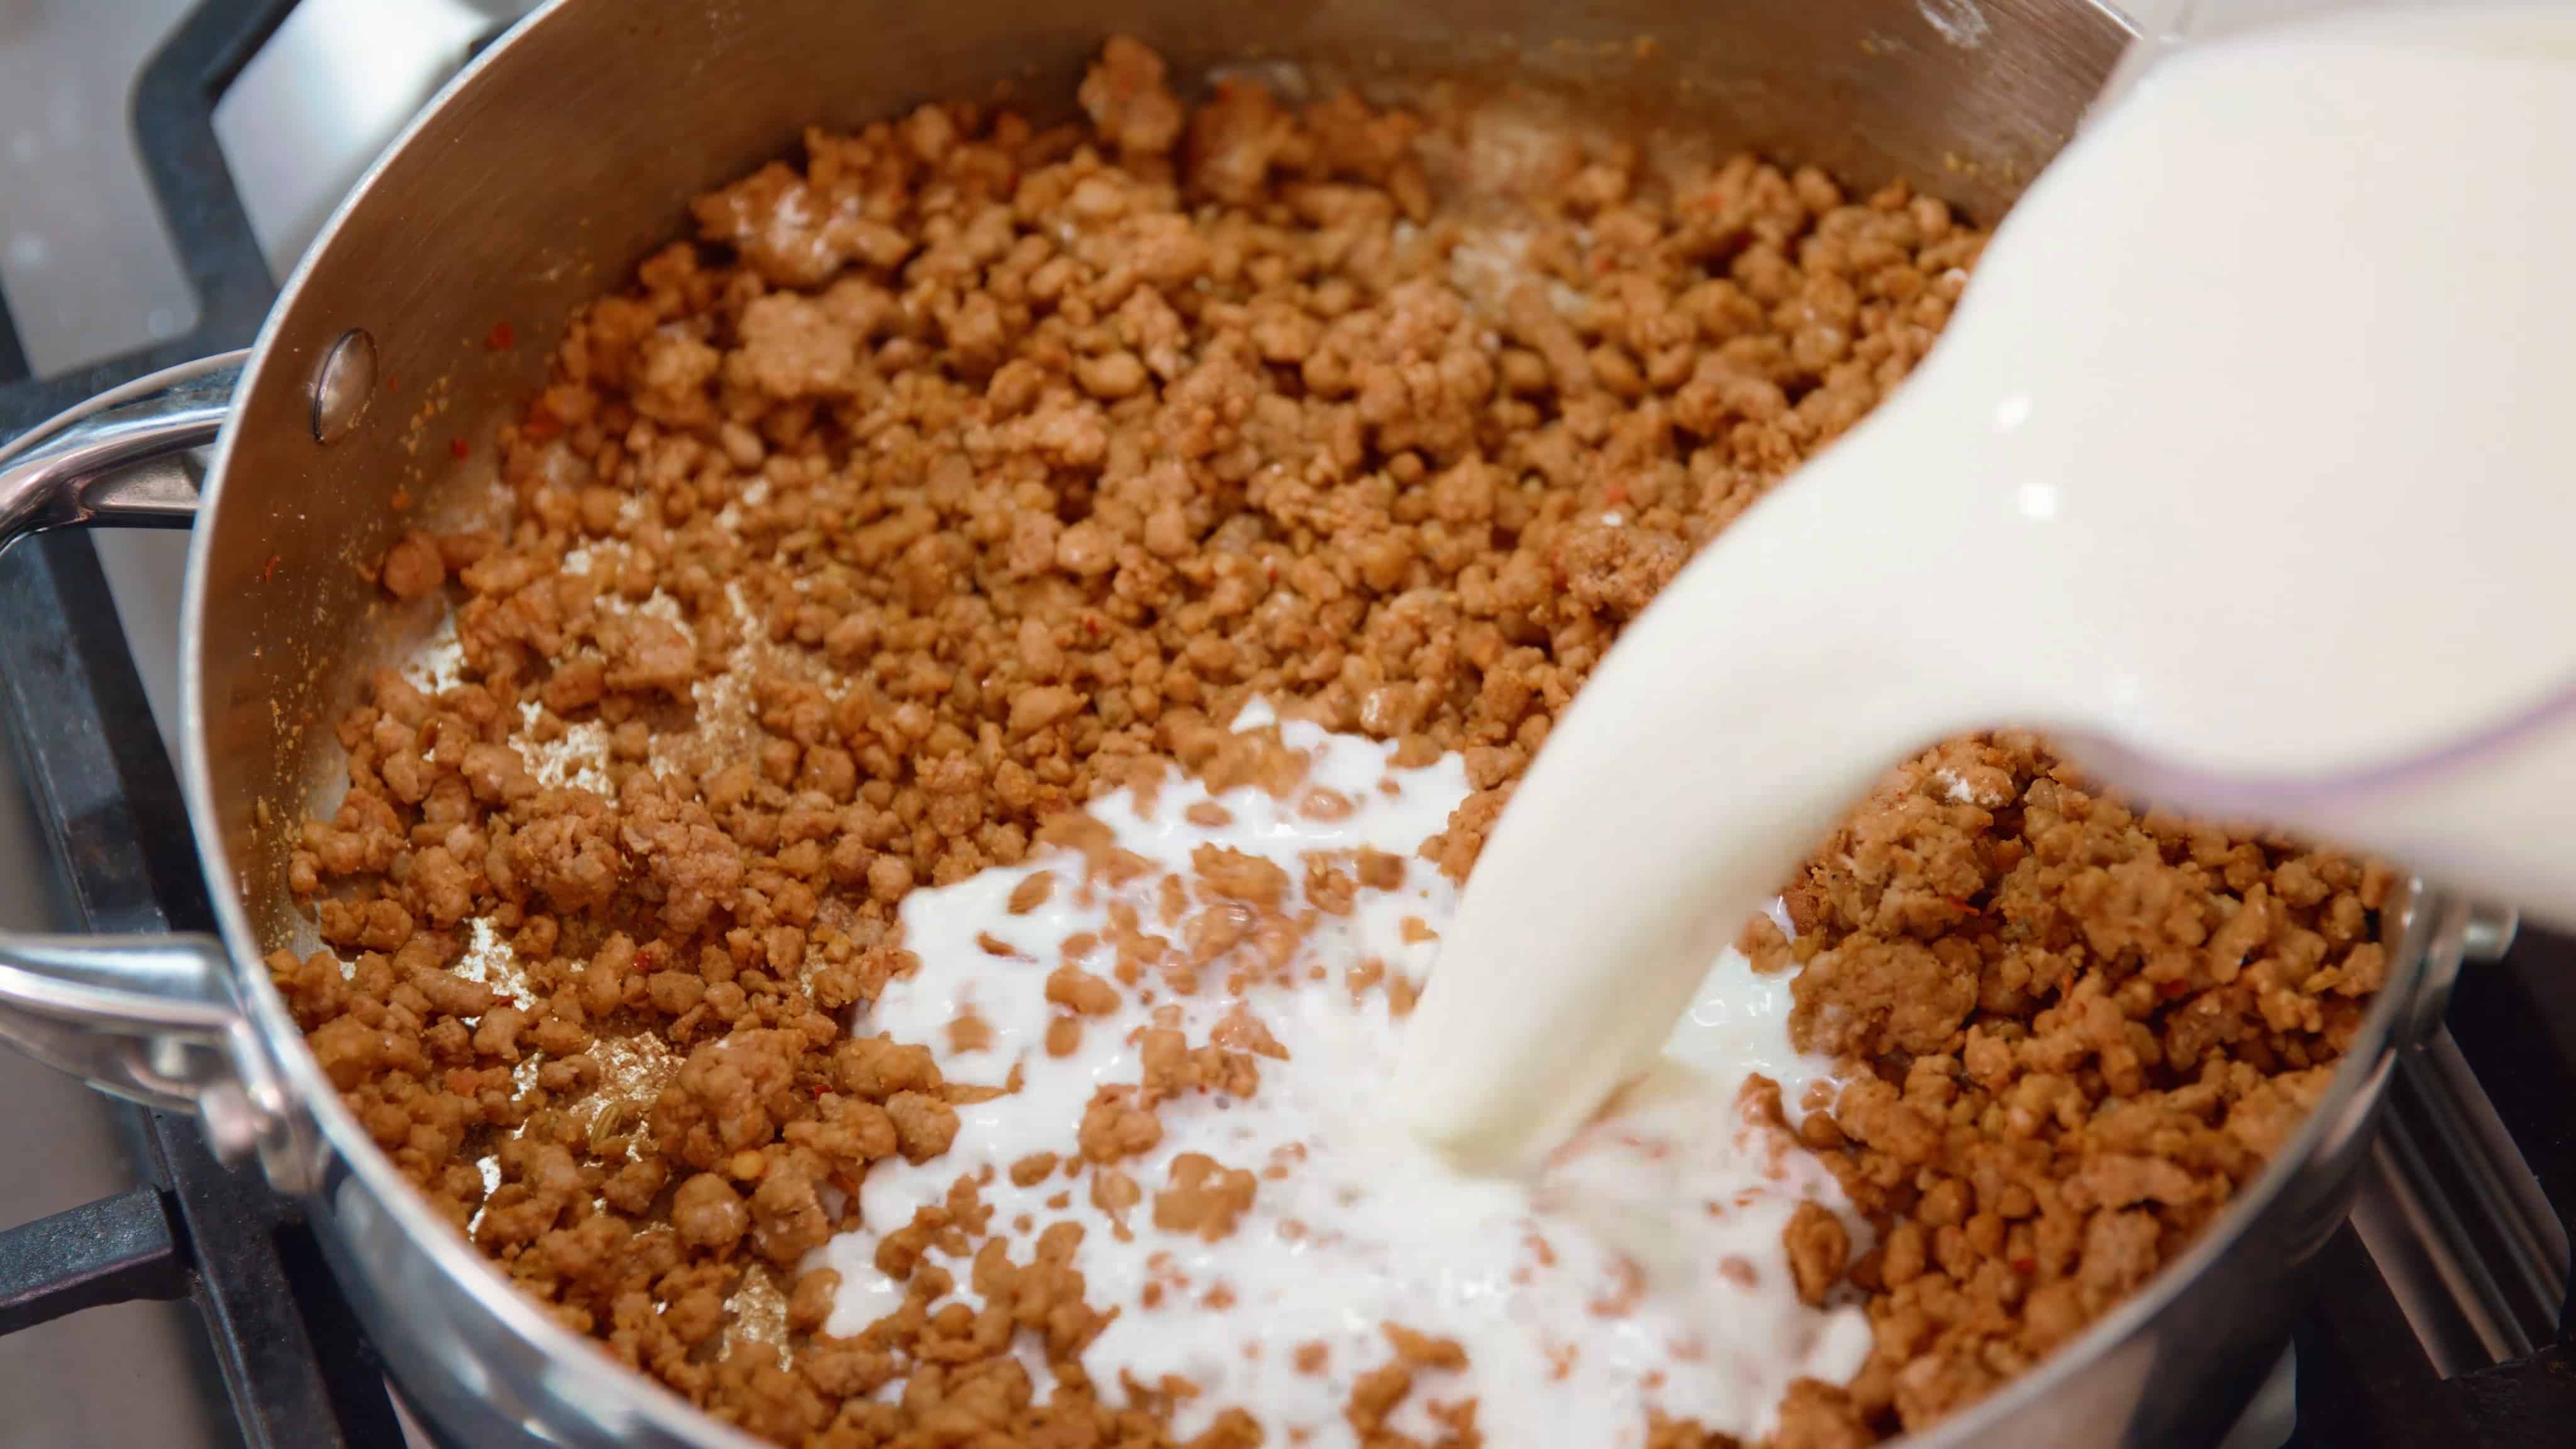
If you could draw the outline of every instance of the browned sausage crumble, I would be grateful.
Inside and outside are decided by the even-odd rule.
[[[969,1099],[920,1046],[850,1036],[849,1011],[910,964],[893,925],[906,892],[1023,858],[1040,832],[1156,759],[1227,768],[1216,725],[1256,693],[1422,758],[1463,751],[1476,792],[1424,854],[1463,877],[1518,774],[1616,633],[1710,536],[1903,378],[1946,319],[1984,236],[1900,185],[1853,201],[1826,175],[1743,159],[1672,178],[1621,146],[1476,115],[1437,122],[1342,95],[1301,107],[1238,80],[1190,110],[1144,47],[1114,40],[1080,88],[1089,125],[1038,129],[1004,109],[935,105],[852,135],[809,133],[801,155],[696,201],[697,229],[575,320],[547,388],[502,440],[507,529],[405,537],[381,565],[390,593],[453,600],[458,657],[434,687],[386,674],[341,725],[350,789],[334,817],[307,822],[291,869],[327,950],[269,963],[347,1104],[435,1206],[560,1319],[718,1416],[789,1446],[1166,1446],[1169,1397],[1088,1382],[1077,1355],[1099,1326],[1065,1231],[1020,1243],[989,1221],[971,1178],[887,1239],[877,1263],[909,1296],[854,1338],[823,1332],[838,1275],[795,1266],[850,1218],[871,1161],[936,1159]],[[1799,1039],[1854,1062],[1853,1084],[1804,1130],[1877,1232],[1861,1257],[1830,1212],[1801,1212],[1787,1244],[1803,1292],[1865,1294],[1876,1350],[1851,1386],[1801,1382],[1783,1407],[1780,1445],[1859,1445],[1951,1414],[2067,1340],[2186,1245],[2313,1103],[2385,967],[2374,929],[2389,878],[2356,862],[2131,811],[2086,790],[2029,737],[1954,741],[1901,769],[1789,888],[1795,943],[1757,922],[1746,942],[1764,968],[1795,968]],[[1395,1449],[1392,1406],[1460,1349],[1396,1326],[1347,1413],[1361,1443]],[[1165,1231],[1221,1233],[1248,1188],[1210,1164],[1151,1204]],[[1150,1126],[1151,1084],[1092,1112],[1104,1141]],[[951,1302],[930,1245],[971,1257],[982,1310]],[[1171,1042],[1169,1073],[1224,1072],[1245,1053]],[[1441,1443],[1481,1443],[1472,1403],[1442,1408]],[[1240,1412],[1193,1442],[1214,1449],[1262,1441]],[[1013,1342],[1041,1344],[1054,1384],[1036,1385]],[[1657,1449],[1723,1442],[1667,1422]]]

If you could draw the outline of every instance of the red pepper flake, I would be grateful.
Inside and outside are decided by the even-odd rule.
[[[262,568],[260,577],[263,584],[272,582],[276,571],[282,561],[281,555],[272,554],[267,557]]]
[[[1629,497],[1628,489],[1621,483],[1611,483],[1605,490],[1605,499],[1609,504],[1618,505],[1626,503]]]
[[[398,375],[388,374],[383,385],[387,391],[398,393],[401,387],[401,381]]]
[[[514,346],[515,339],[513,328],[509,322],[503,321],[495,324],[487,335],[485,345],[488,350],[495,351],[508,350]]]
[[[2158,990],[2166,999],[2177,999],[2188,993],[2191,987],[2187,980],[2177,979],[2160,983]]]
[[[2034,1257],[2017,1257],[2010,1260],[2010,1265],[2016,1273],[2026,1276],[2035,1275],[2037,1264]]]
[[[532,441],[546,441],[563,432],[563,424],[546,411],[531,411],[522,433]]]
[[[460,436],[451,439],[450,450],[453,457],[460,460],[466,459],[470,454],[470,447],[466,440]]]
[[[813,1097],[818,1099],[825,1095],[826,1091],[826,1087],[821,1084],[815,1084],[810,1087],[810,1092]]]

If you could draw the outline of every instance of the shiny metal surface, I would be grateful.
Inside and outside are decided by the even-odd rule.
[[[188,528],[194,521],[198,498],[194,473],[180,465],[183,454],[212,442],[228,415],[245,354],[237,353],[183,364],[96,397],[0,446],[0,543],[49,528],[96,522]]]
[[[157,166],[182,165],[167,103],[156,109],[141,93],[210,52],[202,38],[257,6],[249,0],[0,0],[0,285],[34,376],[67,374],[197,329],[202,270],[230,252],[202,215],[223,184],[166,192]],[[485,0],[301,0],[216,106],[214,134],[272,278],[283,278],[349,185],[467,56],[468,31],[486,29]],[[237,1428],[206,1380],[262,1358],[205,1359],[205,1316],[193,1305],[135,1302],[91,1309],[0,1338],[0,1449],[212,1449],[269,1435],[323,1395],[319,1373],[262,1377],[248,1428]],[[0,698],[22,722],[61,691],[89,700],[87,669],[67,661],[68,679],[28,669],[60,635],[122,634],[177,787],[180,605],[189,538],[175,529],[92,531],[88,540],[112,596],[112,618],[73,629],[20,616],[65,576],[21,558],[0,559],[0,619],[21,632],[0,671]],[[0,1177],[0,1225],[23,1224],[132,1188],[143,1170],[127,1137],[135,1111],[0,1044],[0,1159],[43,1166]],[[0,749],[0,925],[58,932],[115,904],[77,899],[81,886],[54,878],[56,847],[71,843],[86,867],[93,835],[58,840],[39,821],[72,818],[107,835],[124,814],[97,797],[127,783],[63,771],[113,756],[56,738]],[[265,1244],[226,1244],[201,1284],[213,1314],[248,1333],[253,1355],[294,1356],[293,1338],[241,1312]],[[215,1182],[180,1168],[181,1189],[245,1211],[224,1221],[249,1227],[248,1181]],[[247,343],[267,310],[267,288],[233,335]],[[153,853],[194,858],[181,816],[176,840]],[[190,1130],[170,1124],[152,1145],[163,1150]],[[0,421],[0,436],[37,418]],[[429,1437],[383,1439],[428,1449]],[[223,331],[225,308],[202,320]]]
[[[534,0],[299,0],[216,104],[212,122],[234,184],[271,275],[284,278],[368,164],[466,60],[477,40],[534,8]]]
[[[2518,934],[2518,913],[2508,908],[2478,905],[2472,907],[2470,916],[2464,928],[2462,954],[2465,960],[2488,962],[2500,960],[2511,950]]]
[[[266,1117],[282,1123],[274,1074],[231,990],[232,973],[220,942],[204,937],[52,937],[13,935],[0,939],[0,1039],[113,1095],[164,1110],[198,1112],[218,1153],[229,1161],[245,1158],[258,1146],[263,1111],[253,1100],[254,1083],[264,1084]]]
[[[2438,1028],[2422,1044],[2401,1054],[2351,1222],[2437,1374],[2445,1378],[2529,1356],[2556,1338],[2568,1296],[2571,1250],[2568,1233],[2449,1031]]]
[[[541,339],[682,223],[685,198],[785,149],[804,124],[870,120],[932,95],[983,94],[1005,81],[1036,101],[1058,101],[1104,33],[1127,30],[1161,46],[1182,76],[1245,57],[1311,62],[1367,85],[1445,75],[1584,93],[1590,111],[1821,163],[1864,183],[1900,174],[1990,217],[2073,127],[2123,44],[2120,24],[2084,0],[1998,0],[1911,8],[1853,0],[1689,6],[1657,0],[1589,5],[1388,3],[1277,10],[1140,0],[1042,11],[970,0],[934,9],[826,0],[555,0],[469,69],[370,174],[307,256],[263,334],[217,448],[192,555],[183,646],[187,790],[241,1000],[283,1083],[291,1123],[326,1142],[311,1207],[334,1267],[386,1358],[424,1412],[460,1442],[671,1445],[750,1442],[610,1362],[515,1291],[404,1184],[324,1080],[257,959],[312,939],[282,888],[288,823],[331,802],[340,767],[330,729],[368,670],[415,647],[433,618],[387,605],[363,572],[398,529],[475,509],[489,427],[543,377],[543,351],[484,346],[496,322]],[[2217,1436],[2266,1375],[2289,1308],[2283,1280],[2338,1224],[2428,958],[2456,960],[2466,916],[2411,890],[2386,913],[2391,980],[2312,1120],[2184,1260],[2034,1373],[1920,1441],[1933,1444],[2148,1444]],[[312,430],[312,379],[332,344],[353,327],[378,341],[381,395],[348,435],[326,450]],[[452,468],[440,442],[453,437],[474,456]]]
[[[0,932],[0,1038],[106,1092],[164,1110],[197,1112],[219,1154],[234,1160],[258,1152],[281,1182],[311,1181],[309,1151],[297,1164],[297,1138],[275,1068],[234,993],[234,973],[221,943],[210,938],[63,938]],[[0,545],[43,529],[87,523],[186,527],[196,516],[198,473],[189,452],[211,441],[227,418],[244,355],[232,354],[176,367],[99,396],[0,447]]]
[[[2427,1044],[2440,1036],[2458,974],[2467,964],[2499,961],[2510,948],[2518,932],[2518,914],[2509,908],[2455,900],[2444,908],[2453,915],[2444,921],[2440,933],[2443,940],[2456,942],[2456,948],[2437,953],[2427,962],[2425,979],[2416,993],[2409,1016],[2397,1033],[2401,1043]]]
[[[364,329],[351,329],[331,346],[317,369],[312,385],[311,427],[315,440],[328,446],[349,435],[364,418],[378,385],[375,342]]]

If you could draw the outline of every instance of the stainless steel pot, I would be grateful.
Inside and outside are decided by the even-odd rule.
[[[358,187],[289,282],[255,349],[166,372],[92,402],[0,448],[0,538],[80,523],[195,526],[183,635],[185,791],[223,934],[162,939],[0,937],[0,1035],[112,1093],[198,1113],[219,1152],[257,1157],[278,1189],[302,1195],[337,1275],[409,1397],[459,1442],[660,1445],[750,1443],[604,1356],[520,1296],[412,1192],[331,1090],[258,960],[266,949],[313,944],[283,885],[294,821],[330,805],[342,775],[332,729],[371,669],[416,649],[435,618],[389,606],[359,572],[409,519],[394,499],[455,496],[488,459],[453,463],[445,440],[486,429],[541,383],[546,349],[484,347],[496,322],[541,340],[681,224],[685,199],[780,152],[807,123],[860,123],[927,97],[984,94],[1006,79],[1038,107],[1070,95],[1083,60],[1114,30],[1152,40],[1185,76],[1249,56],[1320,63],[1349,76],[1504,78],[1582,93],[1587,109],[1763,148],[1867,181],[1905,175],[1989,218],[2062,142],[2127,39],[2119,20],[2086,0],[1794,0],[1441,3],[1413,0],[1265,7],[1145,0],[1039,8],[967,0],[927,7],[834,0],[554,0],[454,81]],[[2437,1009],[2466,940],[2496,940],[2494,927],[2411,886],[2385,918],[2394,961],[2388,986],[2314,1119],[2185,1260],[2051,1361],[1924,1442],[2064,1445],[2175,1442],[2222,1426],[2254,1389],[2286,1324],[2285,1280],[2341,1220],[2393,1054]],[[183,454],[212,442],[201,486]]]

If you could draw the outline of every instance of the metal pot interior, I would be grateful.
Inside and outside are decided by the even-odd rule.
[[[436,623],[435,604],[396,607],[372,582],[372,563],[405,527],[450,522],[489,504],[493,431],[543,383],[553,342],[576,307],[623,282],[637,259],[685,229],[688,198],[791,149],[806,125],[853,126],[930,98],[1003,95],[1040,119],[1061,119],[1083,65],[1109,33],[1131,33],[1162,49],[1178,78],[1245,61],[1298,63],[1385,92],[1437,79],[1559,95],[1588,120],[1819,164],[1863,187],[1902,177],[1990,222],[2072,131],[2128,36],[2117,17],[2091,0],[1731,0],[1696,6],[1657,0],[1336,3],[1288,8],[1142,0],[1037,9],[973,0],[932,7],[816,0],[555,0],[467,70],[362,184],[287,287],[246,377],[194,545],[185,646],[188,792],[227,940],[245,966],[266,950],[315,944],[285,891],[285,863],[301,818],[334,807],[346,777],[334,727],[374,671],[417,651]],[[312,385],[331,346],[354,328],[370,335],[378,360],[366,410],[346,437],[317,441]],[[348,1167],[392,1198],[408,1196],[301,1049],[288,1046],[284,1065]],[[298,1038],[264,972],[248,968],[248,992],[272,1042]],[[459,1242],[435,1254],[489,1303],[508,1292]],[[563,1331],[502,1309],[543,1347]],[[489,345],[505,322],[518,345]]]
[[[1248,59],[1305,63],[1382,90],[1437,79],[1549,91],[1605,125],[1688,134],[1822,166],[1862,186],[1904,177],[1990,221],[2071,132],[2127,37],[2118,20],[2088,0],[1993,0],[1913,7],[1863,0],[1467,4],[1414,0],[1272,9],[1151,0],[1034,10],[982,0],[932,7],[805,0],[707,4],[700,0],[556,0],[468,71],[367,178],[292,279],[246,379],[191,564],[190,705],[202,748],[191,777],[215,872],[240,882],[237,946],[293,944],[302,928],[283,895],[284,856],[297,819],[334,803],[341,779],[332,727],[372,671],[414,650],[436,621],[430,608],[396,611],[364,574],[401,529],[471,510],[491,475],[491,431],[534,393],[568,316],[685,227],[688,198],[791,149],[806,125],[853,126],[929,98],[1006,94],[1047,119],[1062,118],[1082,66],[1108,33],[1131,32],[1163,49],[1180,78]],[[313,382],[331,346],[350,329],[366,330],[379,358],[368,406],[351,433],[325,446],[313,429]],[[504,322],[519,345],[485,345]]]

